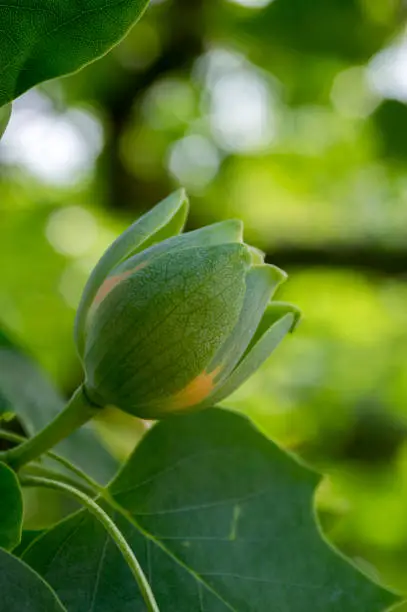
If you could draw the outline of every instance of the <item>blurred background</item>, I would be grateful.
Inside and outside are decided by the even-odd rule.
[[[192,202],[188,230],[232,216],[244,219],[246,240],[267,252],[267,260],[285,269],[291,275],[277,297],[300,305],[305,321],[252,380],[227,401],[227,405],[251,415],[273,439],[313,467],[329,473],[318,494],[324,528],[364,571],[405,593],[407,569],[407,95],[407,5],[401,0],[154,0],[141,22],[111,54],[74,75],[41,85],[15,101],[11,122],[0,145],[0,325],[20,341],[67,396],[82,379],[72,339],[73,319],[83,286],[98,257],[121,230],[180,185],[186,186]],[[140,431],[140,423],[112,412],[109,422],[98,423],[106,444],[120,457],[130,451]]]

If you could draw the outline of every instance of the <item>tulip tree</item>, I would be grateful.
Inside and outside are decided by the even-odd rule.
[[[243,242],[243,225],[234,219],[182,234],[188,211],[188,199],[180,189],[134,223],[108,249],[90,275],[77,311],[74,338],[83,367],[83,382],[66,406],[35,365],[4,335],[0,334],[0,414],[16,413],[30,436],[26,439],[3,428],[0,437],[9,445],[0,452],[0,578],[2,607],[9,612],[75,611],[250,612],[380,612],[405,609],[396,596],[358,571],[328,543],[311,507],[320,476],[295,463],[240,414],[216,406],[250,377],[297,326],[301,315],[295,306],[272,299],[287,275],[277,267],[265,263],[261,252]],[[73,2],[24,0],[0,6],[0,135],[6,128],[13,99],[37,83],[78,69],[111,49],[146,8],[147,0]],[[119,466],[102,447],[87,423],[112,405],[138,418],[155,422],[123,466]],[[48,529],[34,533],[25,529],[23,487],[53,489],[77,501],[82,508]]]

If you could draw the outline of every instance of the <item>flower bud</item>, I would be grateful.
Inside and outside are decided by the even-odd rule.
[[[226,221],[192,232],[179,235],[187,214],[187,201],[184,192],[177,192],[131,226],[110,248],[102,258],[89,279],[77,314],[76,339],[86,374],[85,390],[90,400],[99,405],[112,404],[136,416],[152,419],[202,408],[221,400],[238,386],[259,366],[294,324],[298,313],[293,307],[284,304],[268,305],[275,288],[287,277],[277,267],[264,265],[261,253],[242,243],[242,224],[238,221]]]

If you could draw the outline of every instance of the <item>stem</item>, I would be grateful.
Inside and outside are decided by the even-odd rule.
[[[27,438],[11,432],[1,429],[0,430],[0,438],[5,440],[8,441],[19,443],[26,442]]]
[[[46,478],[31,476],[20,476],[21,485],[48,488],[61,491],[71,495],[79,501],[99,520],[116,544],[122,554],[124,559],[131,570],[140,590],[149,612],[160,612],[152,591],[143,571],[130,547],[122,534],[115,524],[107,514],[96,502],[80,491],[69,485]]]
[[[36,435],[13,449],[0,453],[0,460],[6,463],[15,470],[17,470],[27,463],[35,459],[49,450],[49,449],[68,436],[92,418],[101,409],[90,403],[85,394],[82,385],[75,393],[62,412],[42,430]]]
[[[74,474],[83,479],[99,496],[104,490],[104,488],[90,476],[78,467],[72,463],[67,459],[51,451],[46,453],[49,458],[63,466]]]
[[[22,477],[27,476],[38,476],[47,478],[61,482],[77,488],[88,496],[92,498],[99,496],[99,491],[92,488],[86,484],[79,482],[75,479],[65,474],[63,474],[51,468],[35,463],[31,463],[28,465],[23,467],[19,473]]]
[[[78,467],[65,458],[52,451],[46,451],[46,456],[63,466],[86,482],[96,493],[100,495],[104,492],[104,488],[96,481]],[[28,438],[2,429],[0,429],[0,439],[18,443],[24,443],[28,441]],[[62,474],[56,471],[50,470],[50,472],[54,472],[52,477],[57,477],[61,478]],[[0,457],[1,459],[1,452]]]

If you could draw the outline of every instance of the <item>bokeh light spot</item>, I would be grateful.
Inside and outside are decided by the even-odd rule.
[[[92,170],[103,143],[103,130],[98,120],[91,112],[81,109],[70,109],[62,113],[55,111],[45,96],[36,92],[29,92],[14,104],[12,116],[6,133],[1,144],[1,153],[2,161],[9,165],[21,166],[43,182],[52,184],[67,185],[77,182],[87,176]]]
[[[166,130],[179,127],[187,123],[193,118],[195,109],[195,99],[193,89],[187,81],[183,81],[179,79],[169,78],[160,81],[149,90],[143,102],[143,112],[148,121],[153,128],[162,130]]]
[[[266,7],[267,6],[273,2],[275,0],[228,0],[228,2],[229,2],[243,6],[247,8],[257,9]]]
[[[337,111],[344,116],[349,118],[362,119],[368,117],[377,107],[381,100],[381,96],[376,92],[372,90],[369,84],[366,67],[361,66],[354,66],[337,74],[332,87],[331,94],[331,99],[334,106]]]
[[[50,216],[46,228],[46,237],[56,251],[65,255],[76,257],[86,254],[93,246],[97,238],[98,232],[96,220],[90,212],[78,206],[70,206],[53,212]]]
[[[168,165],[171,172],[180,182],[190,188],[202,188],[212,181],[216,175],[220,164],[220,157],[217,149],[213,143],[205,137],[198,135],[190,135],[174,143],[169,154]]]
[[[372,60],[368,68],[368,76],[372,89],[385,98],[395,99],[403,102],[407,102],[407,37],[403,37],[387,48],[377,54]]]
[[[209,118],[214,139],[225,151],[236,153],[245,153],[256,152],[265,148],[272,143],[276,135],[276,101],[271,85],[272,78],[266,79],[258,69],[250,64],[244,57],[229,51],[218,49],[210,52],[200,60],[196,70],[197,77],[204,80],[207,90],[207,102]]]

